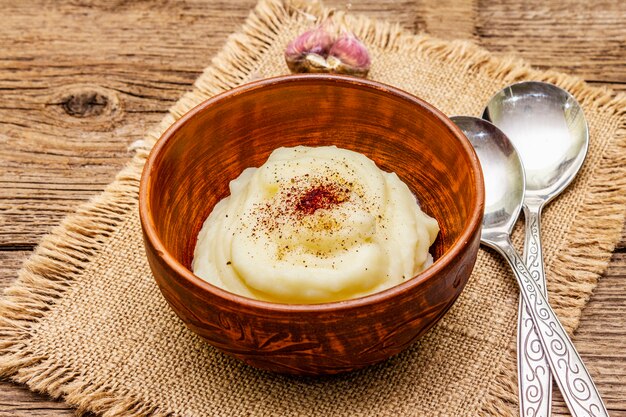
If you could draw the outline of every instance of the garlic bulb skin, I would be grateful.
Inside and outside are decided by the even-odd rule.
[[[287,65],[293,73],[332,73],[345,74],[366,77],[371,65],[371,59],[368,51],[364,44],[353,34],[344,31],[340,36],[336,36],[331,24],[325,23],[313,29],[303,33],[290,42],[287,46],[284,54]]]
[[[335,72],[340,73],[354,75],[363,77],[367,76],[371,65],[371,61],[369,53],[364,44],[357,38],[354,35],[346,33],[337,39],[333,44],[329,52],[329,56],[327,59],[328,64],[332,67]]]
[[[334,38],[326,28],[320,25],[318,27],[303,33],[289,43],[286,48],[284,53],[286,62],[289,68],[293,72],[321,72],[319,71],[309,71],[310,68],[315,68],[320,66],[319,62],[324,61],[323,67],[325,67],[325,58],[328,54],[334,42]]]

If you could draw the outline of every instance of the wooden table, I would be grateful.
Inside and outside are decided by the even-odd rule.
[[[238,29],[256,1],[182,0],[112,1],[72,0],[57,2],[0,0],[2,16],[0,27],[0,245],[0,288],[4,288],[14,279],[23,260],[30,254],[40,238],[78,205],[103,189],[131,156],[128,145],[139,138],[184,93],[223,44],[228,34]],[[414,1],[369,0],[365,1],[326,1],[328,5],[398,22],[412,31],[424,31],[442,38],[467,38],[496,53],[515,53],[540,68],[552,68],[580,76],[592,84],[626,92],[626,4],[623,0],[585,1],[535,0],[484,1],[470,0],[428,0]],[[625,233],[584,314],[574,341],[590,369],[613,417],[626,415],[626,238]],[[0,381],[0,416],[69,416],[74,412],[63,404],[6,381]],[[555,398],[556,415],[568,415],[559,394]]]

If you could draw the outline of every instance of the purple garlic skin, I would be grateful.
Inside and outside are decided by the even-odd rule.
[[[307,56],[311,54],[316,55],[324,59],[328,56],[329,51],[334,41],[333,36],[321,25],[316,28],[301,34],[287,45],[284,55],[288,66],[292,72],[310,72],[306,70],[310,65],[307,61]]]
[[[352,34],[344,33],[337,39],[328,28],[329,24],[323,24],[312,30],[303,33],[287,45],[285,52],[285,60],[290,70],[295,73],[309,72],[316,73],[320,72],[346,74],[364,77],[368,74],[371,64],[370,54],[364,44]]]
[[[370,54],[364,44],[357,38],[353,35],[349,34],[344,34],[334,42],[329,52],[329,57],[326,59],[330,66],[337,72],[365,77],[369,71],[371,64]]]

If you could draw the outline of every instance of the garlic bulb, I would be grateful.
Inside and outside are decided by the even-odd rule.
[[[345,32],[338,37],[334,36],[329,24],[323,24],[298,36],[287,45],[285,52],[285,60],[291,71],[295,73],[308,72],[321,72],[347,74],[365,77],[370,69],[371,61],[369,53],[365,46],[354,34]]]
[[[292,72],[322,72],[320,71],[307,71],[308,68],[312,66],[315,68],[315,63],[320,63],[316,65],[323,65],[320,60],[325,60],[332,45],[334,40],[330,33],[323,26],[318,26],[317,28],[303,33],[287,45],[285,52],[285,57],[287,64]]]

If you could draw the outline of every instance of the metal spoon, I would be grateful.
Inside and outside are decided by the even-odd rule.
[[[506,87],[492,97],[484,111],[483,118],[492,122],[506,134],[518,151],[525,169],[526,183],[524,203],[525,229],[524,260],[527,267],[543,295],[547,297],[540,231],[542,207],[563,191],[571,182],[578,172],[585,158],[589,141],[588,127],[580,104],[566,91],[551,84],[539,82],[520,82]],[[517,350],[520,415],[524,417],[549,417],[551,413],[552,380],[546,359],[523,299],[520,299],[518,322]]]
[[[519,216],[524,198],[525,181],[524,170],[521,160],[515,148],[504,133],[487,121],[477,118],[461,116],[451,118],[465,134],[473,145],[478,155],[484,173],[486,197],[481,242],[497,251],[506,259],[513,271],[524,300],[549,364],[549,368],[556,380],[571,413],[576,417],[589,416],[608,416],[607,411],[589,374],[574,346],[542,292],[511,243],[510,234]]]

